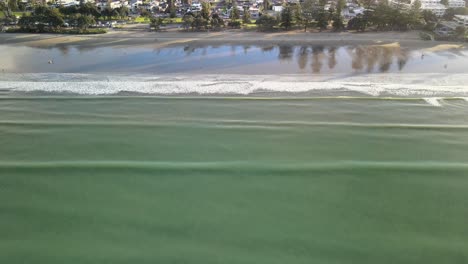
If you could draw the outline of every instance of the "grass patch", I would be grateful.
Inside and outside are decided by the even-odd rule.
[[[183,23],[183,19],[179,17],[175,17],[177,18],[164,18],[163,20],[163,24],[181,24]]]
[[[17,17],[21,17],[24,14],[28,16],[32,13],[30,12],[12,12],[13,15]],[[0,19],[1,19],[5,18],[5,14],[2,12],[0,12]]]
[[[147,17],[138,17],[133,20],[137,23],[149,23],[150,21],[151,20]]]
[[[163,18],[163,24],[182,24],[183,22],[182,18],[176,17],[178,18]],[[136,18],[135,18],[134,22],[139,23],[150,23],[150,18],[144,17],[138,17]]]
[[[243,24],[243,28],[248,29],[255,29],[259,26],[258,25],[254,23],[251,23],[247,24]]]
[[[24,13],[27,17],[28,16],[32,13],[30,12],[13,12],[13,16],[14,15],[18,17],[21,17]]]

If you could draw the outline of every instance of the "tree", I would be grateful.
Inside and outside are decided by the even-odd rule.
[[[241,22],[237,20],[232,20],[228,22],[228,26],[231,28],[240,28],[241,26]]]
[[[413,28],[421,24],[422,17],[421,10],[421,4],[420,0],[415,0],[412,5],[406,16],[407,16],[407,27],[403,30],[405,30],[409,28]]]
[[[278,23],[277,19],[275,17],[268,15],[262,15],[256,22],[260,30],[264,30],[264,31],[268,30],[272,30],[274,26],[276,26]]]
[[[365,18],[361,15],[360,14],[350,20],[348,22],[347,28],[350,30],[365,31],[365,30],[367,26],[367,22]]]
[[[321,31],[325,29],[327,29],[328,25],[328,14],[324,11],[320,12],[319,12],[317,16],[317,25]]]
[[[362,6],[367,9],[371,9],[376,4],[376,0],[362,0],[358,1],[360,4]],[[397,0],[397,5],[399,5],[401,0]],[[381,4],[381,1],[380,2]]]
[[[118,14],[121,19],[126,18],[129,16],[130,12],[130,10],[125,6],[120,6],[122,7],[117,8]]]
[[[202,2],[201,16],[206,20],[209,20],[211,11],[211,7],[209,2]]]
[[[455,35],[457,38],[464,39],[466,34],[466,30],[464,26],[459,26],[455,28]]]
[[[111,15],[112,13],[112,17],[120,17],[120,13],[118,9],[116,8],[117,9],[113,9]]]
[[[41,32],[45,31],[46,27],[53,28],[58,28],[64,24],[63,14],[60,13],[58,9],[52,9],[46,6],[38,5],[29,16],[24,15],[20,19],[18,25],[24,30],[31,30]]]
[[[26,3],[22,2],[21,0],[17,0],[18,10],[24,12],[26,9]]]
[[[35,20],[38,24],[43,25],[47,25],[53,28],[61,27],[64,23],[63,16],[58,9],[53,8],[53,9],[46,6],[40,5],[36,7],[31,15],[33,20]]]
[[[306,32],[308,27],[314,19],[317,9],[317,4],[316,0],[304,0],[301,7],[302,13],[302,24],[304,27],[304,32]]]
[[[101,11],[101,16],[109,18],[112,16],[112,12],[113,10],[109,7],[111,6],[108,6],[102,10]]]
[[[243,12],[242,20],[244,24],[248,24],[252,21],[250,21],[251,18],[249,8],[248,6],[244,6],[243,9],[244,9]]]
[[[449,0],[441,0],[440,3],[447,7],[448,5],[449,7]]]
[[[421,14],[423,19],[425,22],[426,23],[434,23],[438,21],[438,19],[436,15],[430,10],[429,10],[425,9],[427,10],[422,10]]]
[[[155,30],[156,31],[160,30],[160,27],[163,23],[163,19],[161,17],[155,18],[156,17],[151,17],[150,20],[150,28]]]
[[[294,24],[302,25],[303,18],[302,13],[301,5],[300,4],[296,4],[292,6],[293,19],[294,23],[293,21]]]
[[[90,26],[96,23],[96,22],[93,16],[89,15],[82,15],[80,14],[76,21],[77,26],[81,29],[85,29],[85,30],[89,28],[89,26]]]
[[[373,12],[368,16],[369,22],[376,26],[378,30],[386,30],[391,29],[391,26],[397,18],[399,11],[398,11],[394,8],[393,8],[387,4],[389,3],[381,2],[374,8],[374,12]]]
[[[336,9],[341,11],[345,8],[346,4],[346,0],[338,0],[337,2]]]
[[[172,18],[176,18],[176,8],[173,4],[169,9],[169,17]]]
[[[168,0],[166,1],[167,5],[165,12],[165,13],[169,13],[172,11],[170,10],[174,8],[174,0]]]
[[[325,8],[326,2],[326,0],[319,0],[319,3],[317,7],[318,8],[315,18],[317,22],[317,26],[319,27],[320,31],[327,29],[328,24],[329,20],[329,12],[326,12]]]
[[[422,5],[420,1],[421,0],[415,0],[412,5],[411,8],[415,10],[420,11]]]
[[[341,14],[342,13],[335,13],[333,16],[332,22],[332,26],[335,31],[338,31],[343,30],[345,26],[344,25],[343,20]]]
[[[79,9],[75,6],[70,6],[64,7],[66,6],[60,6],[59,9],[60,13],[61,13],[66,16],[69,16],[74,14],[79,13]]]
[[[6,2],[0,1],[0,12],[1,10],[4,14],[4,17],[8,19],[9,18],[10,18],[14,17],[12,11],[10,7]]]
[[[46,23],[48,22],[49,25],[54,28],[57,28],[63,25],[64,23],[63,15],[60,13],[58,9],[51,9],[49,8],[46,13]]]
[[[85,3],[79,7],[79,13],[86,15],[91,15],[95,18],[99,17],[100,13],[95,4],[88,2]]]
[[[198,30],[206,29],[207,25],[208,25],[208,21],[200,15],[197,15],[194,19],[192,25],[193,25],[192,28],[196,28]]]
[[[218,29],[224,26],[224,22],[222,18],[217,13],[213,13],[210,22],[212,28],[217,29]]]
[[[337,8],[334,14],[332,14],[332,26],[335,31],[339,31],[343,29],[344,29],[344,25],[342,15],[341,16],[342,10],[342,6],[344,6],[343,3],[340,3],[341,0],[340,0],[337,5]]]
[[[448,8],[447,10],[446,8],[445,14],[444,12],[443,18],[447,20],[452,20],[455,15],[455,10],[452,8]]]
[[[291,8],[288,6],[284,6],[281,12],[281,19],[280,26],[286,29],[287,30],[291,28],[293,21],[293,16]]]
[[[186,14],[185,16],[184,14],[183,21],[183,25],[186,31],[187,30],[190,28],[194,29],[193,28],[194,24],[193,25],[194,19],[194,18],[192,14]]]
[[[238,1],[234,0],[231,9],[230,17],[232,20],[236,20],[240,18],[239,10],[238,9],[237,2]]]
[[[8,0],[8,7],[9,7],[11,11],[18,11],[19,7],[18,9],[18,4],[17,0]]]
[[[143,8],[141,8],[140,11],[140,16],[145,17],[150,17],[151,15],[151,14],[147,9]]]
[[[454,8],[454,11],[455,15],[468,15],[468,7],[461,7],[457,8]]]
[[[25,14],[24,13],[18,21],[18,24],[22,30],[29,30],[33,27],[35,22],[31,15],[29,16]]]
[[[265,12],[270,9],[271,4],[269,0],[263,0],[262,7],[263,11],[265,11]]]

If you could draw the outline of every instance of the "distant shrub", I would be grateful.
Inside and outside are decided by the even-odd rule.
[[[262,15],[256,22],[257,25],[260,30],[265,31],[271,30],[278,24],[278,20],[274,17],[269,15]]]
[[[235,28],[240,28],[241,26],[241,22],[236,20],[234,21],[232,21],[228,22],[228,27]]]
[[[422,32],[420,32],[419,35],[419,37],[423,40],[429,41],[433,39],[432,35],[428,33]]]

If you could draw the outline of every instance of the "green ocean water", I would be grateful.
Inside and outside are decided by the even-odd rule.
[[[440,101],[441,107],[432,106],[421,99],[347,98],[317,98],[313,99],[210,97],[92,97],[2,96],[0,100],[0,263],[61,263],[361,263],[468,263],[468,102],[457,99]]]

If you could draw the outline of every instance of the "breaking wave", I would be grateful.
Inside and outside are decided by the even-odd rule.
[[[0,76],[0,91],[7,92],[25,93],[38,92],[59,94],[63,93],[85,95],[115,95],[125,93],[129,94],[174,95],[194,94],[205,95],[250,95],[273,94],[299,94],[309,93],[315,95],[351,96],[349,95],[415,97],[422,98],[434,106],[440,106],[439,97],[455,97],[466,98],[468,94],[468,87],[465,82],[468,78],[468,74],[377,74],[344,76],[326,75],[314,77],[299,75],[274,76],[264,75],[255,76],[243,75],[223,75],[219,76],[201,75],[173,76],[169,75],[161,76],[142,76],[75,74],[45,73],[41,74],[10,74]]]

